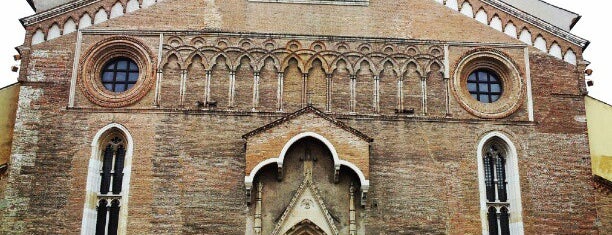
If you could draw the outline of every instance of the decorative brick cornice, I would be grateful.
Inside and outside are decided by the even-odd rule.
[[[37,14],[20,19],[21,24],[25,27],[59,16],[67,12],[83,7],[102,1],[100,0],[77,0],[48,10]]]
[[[584,50],[590,43],[588,40],[584,39],[564,30],[545,21],[523,11],[511,5],[500,0],[481,0],[484,2],[499,10],[516,17],[545,31],[550,33],[571,43],[581,47]]]
[[[334,124],[342,129],[347,131],[368,142],[373,142],[373,139],[359,131],[341,122],[326,114],[322,111],[310,105],[308,106],[288,115],[269,124],[265,125],[242,136],[243,139],[247,139],[258,134],[282,124],[286,122],[294,119],[304,114],[312,113]]]

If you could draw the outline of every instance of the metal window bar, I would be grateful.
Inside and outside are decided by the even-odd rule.
[[[118,58],[106,64],[102,71],[101,78],[103,84],[106,89],[113,92],[124,92],[130,89],[137,83],[139,75],[139,69],[137,65],[131,59],[127,58]]]

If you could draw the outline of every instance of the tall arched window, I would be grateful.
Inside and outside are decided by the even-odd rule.
[[[478,149],[478,158],[479,178],[481,205],[481,214],[483,234],[498,235],[523,234],[522,209],[520,195],[520,189],[517,154],[516,149],[510,140],[505,134],[498,132],[493,132],[486,135],[480,142]]]
[[[86,200],[85,202],[81,234],[109,235],[122,234],[126,234],[127,218],[127,203],[129,187],[129,180],[131,168],[131,159],[133,147],[132,139],[128,131],[122,126],[118,124],[111,124],[98,132],[92,143],[92,154],[89,163]]]

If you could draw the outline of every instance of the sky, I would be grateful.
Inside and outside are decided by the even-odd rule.
[[[612,45],[607,45],[612,42],[612,34],[608,28],[610,20],[609,15],[609,9],[612,8],[612,1],[594,0],[545,0],[550,3],[582,15],[582,18],[574,28],[571,33],[591,41],[590,45],[584,53],[584,58],[592,64],[588,67],[595,72],[588,79],[594,81],[594,86],[589,88],[589,95],[606,102],[612,105],[612,62],[606,56],[612,56]],[[11,72],[11,66],[19,66],[19,63],[13,60],[13,55],[17,54],[15,47],[23,44],[25,32],[19,21],[20,18],[34,14],[34,13],[25,0],[6,1],[0,9],[0,29],[6,34],[0,37],[0,88],[13,83],[17,81],[17,73]]]

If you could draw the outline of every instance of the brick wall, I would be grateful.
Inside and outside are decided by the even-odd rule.
[[[67,35],[51,41],[24,48],[22,83],[9,176],[3,179],[0,205],[1,234],[78,234],[81,224],[92,138],[99,129],[112,122],[120,123],[131,131],[135,145],[130,191],[128,234],[244,234],[246,229],[245,220],[254,210],[246,204],[244,180],[246,166],[244,134],[298,109],[302,104],[300,94],[285,93],[285,113],[277,113],[277,78],[281,61],[264,60],[265,67],[260,71],[260,112],[250,112],[252,91],[245,79],[251,79],[254,71],[239,69],[237,75],[235,108],[229,111],[228,83],[213,79],[211,95],[220,104],[217,110],[201,110],[193,106],[202,96],[204,71],[184,63],[181,68],[190,71],[185,107],[178,107],[178,62],[170,62],[164,67],[160,108],[153,106],[154,89],[137,103],[125,108],[105,109],[95,106],[77,88],[75,108],[67,108],[76,35]],[[535,121],[529,122],[527,100],[521,100],[521,107],[509,117],[497,120],[480,119],[463,110],[454,96],[450,96],[450,116],[446,117],[443,86],[440,75],[433,73],[428,75],[428,114],[422,116],[419,81],[426,74],[409,71],[404,88],[406,107],[415,107],[415,115],[396,115],[389,111],[398,101],[388,97],[397,74],[385,70],[381,79],[381,114],[372,111],[372,72],[357,70],[357,115],[349,114],[350,106],[348,71],[339,70],[332,78],[340,77],[332,88],[331,104],[334,110],[330,115],[373,138],[369,159],[370,190],[365,207],[360,212],[368,234],[448,233],[453,234],[479,234],[481,229],[476,153],[479,137],[490,131],[501,131],[509,135],[518,151],[525,234],[598,234],[596,219],[606,226],[605,216],[598,216],[597,212],[605,213],[609,202],[594,189],[591,175],[585,124],[574,117],[584,115],[584,105],[580,91],[584,86],[581,69],[534,50],[529,50],[534,99]],[[123,29],[136,30],[196,30],[207,29],[276,33],[429,39],[457,42],[481,42],[517,43],[513,39],[429,1],[370,1],[370,7],[325,6],[259,3],[243,1],[189,1],[167,0],[147,9],[115,19],[94,28],[98,30]],[[499,47],[513,60],[526,83],[524,48]],[[451,47],[449,65],[453,66],[476,45]],[[298,66],[290,64],[289,69],[282,71],[288,82],[295,78],[298,91],[303,78]],[[139,33],[135,36],[156,53],[160,37]],[[109,36],[84,33],[82,51]],[[368,39],[349,38],[347,44],[355,50]],[[212,78],[229,78],[229,69],[213,71]],[[435,41],[418,41],[418,49],[439,46]],[[291,39],[287,36],[274,39],[281,49]],[[227,36],[232,44],[242,39],[260,40],[247,37]],[[323,79],[318,67],[308,73],[314,78]],[[311,119],[298,119],[294,125],[311,125]],[[320,80],[314,80],[312,91],[319,95]],[[387,42],[371,42],[378,51]],[[215,44],[218,36],[209,36],[206,43]],[[189,43],[195,36],[177,35]],[[313,103],[320,105],[323,96],[314,96]],[[314,40],[302,39],[305,48]],[[285,90],[291,91],[292,83],[285,83]],[[329,50],[334,52],[333,43],[328,43]]]

